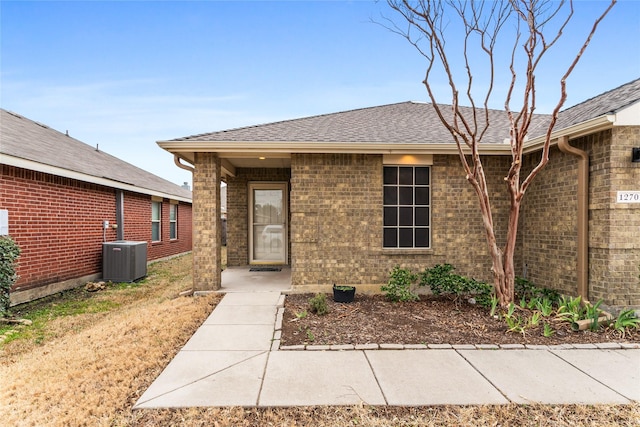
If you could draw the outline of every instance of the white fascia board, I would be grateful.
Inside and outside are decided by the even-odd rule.
[[[185,202],[192,203],[192,199],[186,198],[171,194],[144,188],[114,180],[103,178],[69,170],[25,159],[4,154],[0,154],[0,164],[3,164],[53,175],[104,186],[137,193],[177,200]]]
[[[325,142],[250,141],[236,142],[202,141],[186,142],[182,141],[159,141],[158,146],[172,153],[187,152],[215,152],[225,157],[280,153],[285,154],[301,153],[308,154],[337,153],[362,154],[458,154],[456,143],[381,143]],[[501,154],[510,153],[510,148],[508,144],[482,143],[480,147],[482,155]],[[465,147],[465,152],[471,152]]]

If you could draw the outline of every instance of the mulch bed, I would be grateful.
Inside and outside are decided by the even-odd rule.
[[[533,344],[548,345],[615,342],[640,343],[640,333],[637,329],[626,333],[624,337],[612,328],[604,327],[597,332],[585,331],[573,332],[568,322],[552,322],[555,333],[550,337],[544,337],[542,322],[538,326],[527,329],[524,334],[509,332],[504,320],[489,316],[489,309],[469,303],[466,299],[455,300],[445,296],[422,296],[420,302],[388,302],[383,295],[356,295],[356,300],[348,304],[334,303],[332,296],[327,295],[329,313],[322,316],[310,312],[309,304],[310,294],[293,294],[286,297],[282,329],[281,346],[293,345],[374,344]]]

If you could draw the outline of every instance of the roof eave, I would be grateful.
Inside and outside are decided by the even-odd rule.
[[[608,114],[564,128],[552,131],[550,138],[551,145],[555,145],[560,137],[568,136],[570,139],[574,139],[600,131],[612,128],[615,122],[615,114]],[[524,155],[542,149],[546,139],[546,135],[542,135],[529,140],[524,148]]]
[[[193,153],[200,152],[216,152],[223,156],[230,155],[251,156],[261,154],[279,154],[284,155],[298,153],[318,154],[323,153],[382,154],[458,154],[456,143],[404,143],[352,142],[274,141],[179,141],[171,140],[157,142],[160,147],[174,154],[183,155],[188,159],[193,159]],[[627,121],[618,123],[617,114],[607,114],[567,127],[553,131],[550,138],[551,145],[555,145],[560,137],[567,136],[571,139],[575,139],[590,134],[611,128],[616,125],[628,125]],[[481,155],[505,155],[511,152],[509,144],[501,143],[484,143],[480,145]],[[526,154],[542,149],[547,136],[543,134],[529,140],[525,145],[524,152]]]
[[[222,154],[228,153],[253,155],[278,153],[283,154],[294,154],[298,153],[313,154],[329,153],[334,154],[344,153],[357,154],[458,154],[456,143],[408,143],[346,142],[315,142],[307,141],[303,142],[275,141],[243,141],[239,142],[221,141],[193,141],[189,142],[181,141],[157,141],[160,147],[174,154],[180,154],[202,152],[214,152]],[[502,143],[482,143],[481,148],[482,154],[504,154],[510,152],[509,145]]]
[[[24,169],[32,170],[53,175],[90,183],[152,196],[156,196],[183,202],[192,203],[192,199],[168,193],[145,188],[107,178],[90,175],[78,172],[17,157],[6,154],[0,154],[0,163]]]

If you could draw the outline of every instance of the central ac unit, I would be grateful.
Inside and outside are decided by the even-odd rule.
[[[147,275],[147,242],[123,241],[103,242],[103,280],[115,282],[132,282]]]

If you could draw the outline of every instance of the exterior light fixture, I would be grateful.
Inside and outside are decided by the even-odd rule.
[[[265,157],[261,156],[257,159],[261,160],[265,160],[267,158]]]
[[[635,163],[640,163],[640,147],[633,147],[632,150],[632,159],[631,161]]]

